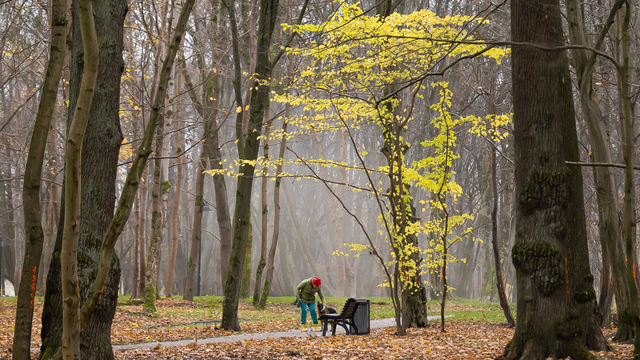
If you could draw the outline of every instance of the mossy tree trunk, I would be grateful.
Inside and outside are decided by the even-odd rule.
[[[516,269],[518,292],[516,330],[514,336],[505,349],[505,359],[545,359],[549,357],[560,358],[570,356],[574,359],[596,359],[587,349],[604,351],[607,347],[598,322],[592,276],[590,272],[583,201],[582,173],[579,167],[568,168],[564,161],[579,161],[579,156],[570,77],[566,53],[562,51],[543,51],[527,45],[512,46],[512,63],[514,118],[516,209],[516,239],[511,255]],[[558,0],[516,1],[511,2],[512,41],[551,47],[563,46],[563,38],[559,4]]]
[[[53,0],[51,6],[51,41],[48,64],[39,106],[32,135],[24,175],[23,192],[24,225],[26,238],[25,247],[25,254],[22,265],[23,276],[19,285],[15,322],[13,346],[13,359],[30,359],[31,330],[33,319],[34,298],[38,281],[43,274],[39,274],[44,241],[44,231],[42,225],[42,212],[40,198],[42,168],[49,130],[51,126],[66,50],[67,18],[67,0]],[[0,275],[0,288],[4,288],[3,277]]]

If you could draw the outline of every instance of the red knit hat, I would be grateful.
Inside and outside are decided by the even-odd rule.
[[[321,285],[321,279],[319,278],[315,278],[312,280],[312,284],[316,287],[322,286]]]

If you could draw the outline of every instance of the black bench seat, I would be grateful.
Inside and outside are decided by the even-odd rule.
[[[354,318],[358,305],[358,301],[353,298],[348,298],[339,314],[329,314],[321,315],[319,319],[320,320],[324,321],[322,335],[326,336],[328,325],[332,323],[332,335],[335,335],[336,329],[336,325],[343,327],[347,335],[354,334],[358,334],[358,329],[354,322]]]

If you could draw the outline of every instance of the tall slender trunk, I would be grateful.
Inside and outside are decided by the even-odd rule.
[[[261,291],[262,293],[262,276],[263,270],[266,265],[267,254],[268,226],[268,212],[267,199],[268,169],[267,167],[263,167],[262,181],[261,186],[261,244],[260,258],[256,270],[254,293],[252,303],[254,307],[258,307]],[[271,124],[266,121],[265,126],[263,142],[263,152],[265,161],[269,161],[269,147],[268,142]]]
[[[148,171],[151,164],[151,162],[145,166],[142,176],[142,181],[143,183],[140,190],[139,199],[140,203],[142,206],[139,215],[140,217],[138,221],[140,225],[138,243],[138,253],[139,261],[138,259],[139,268],[137,289],[138,298],[142,297],[145,292],[145,282],[147,263],[146,248],[147,216],[146,218],[147,213],[149,181]]]
[[[159,111],[156,132],[156,145],[154,165],[151,207],[152,211],[151,228],[146,271],[144,280],[145,292],[143,309],[152,312],[156,312],[155,302],[158,291],[158,268],[162,249],[163,237],[166,221],[166,194],[170,187],[168,180],[164,175],[163,167],[164,163],[163,159],[165,147],[164,140],[165,116],[164,111],[165,103],[163,98],[159,104],[154,103],[163,109]],[[159,80],[159,69],[164,50],[162,39],[166,36],[167,41],[170,36],[170,31],[164,31],[172,25],[173,13],[173,8],[169,10],[171,15],[167,22],[167,16],[169,5],[169,0],[165,0],[159,20],[161,24],[156,24],[158,28],[157,48],[156,49],[152,87],[152,97],[154,99],[158,88],[156,84]],[[169,92],[166,86],[163,91]],[[176,3],[172,1],[172,6]]]
[[[134,223],[135,221],[134,230],[133,258],[132,281],[132,291],[131,298],[134,299],[139,297],[139,293],[140,287],[139,283],[140,281],[140,246],[141,238],[140,233],[141,229],[140,216],[140,192],[136,196],[134,206],[135,206],[134,215]]]
[[[495,148],[492,152],[492,178],[493,200],[493,206],[491,218],[492,218],[492,244],[498,294],[500,303],[508,324],[512,327],[515,327],[515,321],[511,313],[505,290],[505,283],[500,258],[500,254],[498,240],[498,217],[497,213],[498,205],[498,199],[497,176],[496,151]]]
[[[160,202],[168,190],[170,186],[166,186],[162,181],[162,168],[161,159],[163,156],[162,148],[164,137],[164,115],[159,115],[159,122],[160,126],[157,127],[156,140],[156,157],[154,164],[151,212],[152,210],[151,229],[151,234],[147,259],[146,273],[144,278],[145,290],[143,310],[156,313],[156,297],[158,290],[158,268],[160,256],[162,249],[163,233],[165,222]]]
[[[194,285],[196,269],[200,249],[201,241],[202,219],[204,202],[203,198],[204,176],[206,158],[203,150],[200,155],[200,159],[198,163],[195,186],[194,218],[193,222],[191,248],[187,265],[188,266],[184,293],[184,300],[193,301],[194,291]]]
[[[228,330],[239,330],[238,313],[238,308],[240,284],[244,264],[249,230],[250,232],[251,198],[255,166],[252,162],[257,159],[259,144],[258,138],[261,134],[263,119],[269,108],[270,81],[273,67],[280,57],[270,60],[270,51],[272,44],[272,38],[277,20],[279,5],[279,0],[261,0],[258,35],[255,79],[253,83],[251,100],[249,108],[249,122],[247,134],[240,142],[244,141],[243,149],[240,158],[249,162],[242,162],[238,171],[240,175],[237,180],[236,203],[234,217],[233,243],[228,274],[225,282],[223,310],[221,327]],[[238,40],[236,28],[233,42],[234,52],[234,59],[238,59],[237,52]],[[306,11],[306,1],[301,10],[300,20]],[[235,66],[235,72],[240,71],[239,66]],[[234,9],[232,5],[228,5],[227,9]],[[232,30],[235,25],[232,18]],[[234,11],[229,11],[230,16]]]
[[[286,105],[285,112],[285,117],[283,121],[282,130],[283,135],[280,144],[278,156],[279,161],[276,168],[275,177],[276,177],[273,196],[274,212],[273,229],[271,247],[269,251],[267,263],[267,270],[258,308],[264,308],[266,303],[273,279],[275,258],[279,236],[280,218],[281,211],[280,202],[280,198],[281,180],[280,175],[282,171],[283,158],[286,145],[287,120],[290,114],[290,109],[289,105]]]
[[[14,254],[14,247],[16,246],[14,226],[13,225],[14,221],[13,206],[13,193],[10,181],[0,181],[0,194],[7,194],[0,199],[0,211],[7,214],[0,221],[2,227],[3,241],[3,265],[2,270],[6,275],[6,279],[12,282],[16,286],[20,283],[15,281],[17,276],[15,259]],[[2,179],[8,179],[12,178],[11,164],[0,166]],[[10,158],[11,151],[10,146],[6,146],[5,151],[6,157]],[[4,282],[2,286],[4,289]]]
[[[500,253],[498,241],[498,196],[497,161],[496,150],[492,145],[491,152],[491,174],[492,194],[493,204],[491,214],[491,223],[492,245],[494,258],[494,262],[496,274],[496,279],[499,301],[508,324],[512,327],[515,327],[515,321],[511,313],[505,290],[505,285],[500,257]],[[496,112],[495,99],[495,76],[492,76],[491,81],[490,90],[488,98],[489,105],[488,114],[494,116]]]
[[[171,221],[171,247],[167,273],[167,278],[165,287],[167,296],[173,295],[173,283],[178,244],[178,219],[181,196],[181,192],[183,177],[183,169],[184,165],[182,156],[176,157],[176,182],[174,188],[174,194],[172,206]],[[174,148],[178,156],[183,150],[183,145],[182,136],[178,132],[181,124],[176,120],[180,118],[180,109],[181,105],[179,96],[174,100],[175,106],[174,117],[174,130],[176,133],[174,136]],[[176,89],[175,93],[178,94],[182,89],[182,75],[180,71],[176,71]]]
[[[634,122],[629,87],[630,60],[629,56],[631,5],[625,1],[624,20],[619,27],[620,47],[620,56],[622,63],[618,69],[619,73],[619,96],[622,102],[622,113],[624,121],[621,127],[621,135],[624,146],[625,178],[625,190],[623,222],[627,259],[626,264],[628,289],[630,294],[630,315],[636,329],[633,359],[640,359],[640,322],[638,290],[634,275],[637,271],[637,266],[635,254],[636,234],[635,190],[633,183],[634,171],[633,167],[634,149]]]
[[[93,16],[92,2],[88,0],[79,0],[78,9],[79,25],[81,29],[84,53],[84,61],[81,85],[73,117],[69,129],[66,143],[65,160],[65,202],[66,206],[61,255],[62,270],[61,271],[63,306],[62,336],[61,357],[65,360],[80,359],[80,345],[79,306],[81,299],[78,291],[80,287],[78,277],[78,241],[80,236],[81,192],[81,157],[83,140],[89,119],[89,113],[93,99],[97,79],[99,58],[98,41]]]
[[[603,236],[602,240],[607,248],[608,261],[612,267],[612,286],[615,293],[616,302],[620,320],[615,340],[625,341],[634,337],[634,326],[632,322],[628,321],[630,312],[630,296],[626,285],[627,277],[623,259],[627,258],[622,242],[622,237],[618,215],[618,201],[613,169],[605,167],[595,167],[593,170],[595,175],[594,179],[597,191],[597,204],[602,221],[599,226],[604,228],[602,232]],[[605,138],[605,133],[602,113],[599,105],[595,100],[592,85],[593,70],[597,54],[578,49],[572,49],[573,65],[576,69],[580,95],[580,101],[588,131],[592,154],[594,161],[602,163],[611,163],[611,154],[608,142]],[[587,45],[580,3],[575,0],[566,1],[567,18],[571,26],[568,27],[572,45]],[[613,8],[594,46],[598,50],[602,47],[605,37],[613,22],[618,9],[622,6],[622,1],[615,3]]]
[[[45,234],[42,227],[42,212],[40,200],[40,195],[42,168],[49,129],[51,125],[66,49],[67,20],[66,16],[67,6],[66,0],[53,0],[51,7],[51,41],[48,64],[37,115],[30,144],[24,176],[23,192],[24,225],[26,237],[25,255],[22,265],[22,273],[26,275],[22,277],[17,293],[18,295],[15,321],[13,345],[13,360],[30,359],[31,330],[32,326],[34,301]],[[5,287],[3,282],[0,287]]]

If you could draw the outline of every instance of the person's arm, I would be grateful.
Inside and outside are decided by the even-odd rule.
[[[321,286],[318,290],[318,295],[322,304],[325,304],[325,300],[324,296],[322,292],[322,288]]]
[[[295,294],[296,300],[300,300],[300,293],[304,285],[304,281],[300,283],[296,288]]]

